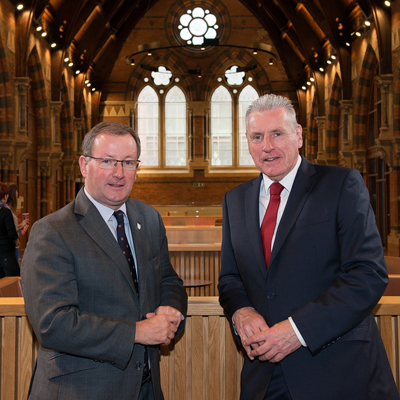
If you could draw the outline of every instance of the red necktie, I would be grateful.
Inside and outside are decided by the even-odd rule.
[[[277,212],[279,207],[280,201],[280,194],[284,188],[280,183],[276,182],[270,186],[270,200],[266,211],[264,217],[261,228],[261,236],[264,253],[265,261],[268,269],[268,266],[271,254],[271,245],[272,239],[276,224],[277,216]]]

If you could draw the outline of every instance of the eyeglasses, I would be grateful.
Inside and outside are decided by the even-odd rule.
[[[86,157],[92,158],[92,159],[96,160],[99,167],[99,168],[104,169],[112,169],[116,167],[119,161],[121,165],[125,170],[130,171],[136,170],[139,164],[140,160],[120,160],[104,158],[99,158],[88,155],[83,155]]]

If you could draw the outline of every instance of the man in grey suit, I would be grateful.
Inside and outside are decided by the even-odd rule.
[[[160,383],[159,346],[168,344],[183,328],[183,321],[187,308],[187,296],[179,278],[170,264],[165,229],[160,215],[151,207],[135,199],[128,199],[136,178],[140,147],[139,137],[130,127],[114,122],[105,122],[97,125],[85,136],[82,146],[83,155],[78,159],[85,183],[75,200],[60,210],[40,220],[33,225],[22,263],[21,272],[26,311],[40,345],[29,394],[29,400],[80,400],[97,399],[110,400],[163,399]],[[128,241],[127,254],[121,250],[121,243]],[[123,216],[123,221],[117,219],[116,211]]]
[[[247,112],[247,136],[250,154],[261,173],[258,178],[240,185],[225,195],[223,207],[223,235],[219,284],[220,303],[233,322],[239,338],[247,354],[241,375],[241,400],[400,400],[381,337],[372,312],[384,291],[388,280],[381,241],[369,199],[368,191],[359,172],[353,169],[312,164],[298,154],[302,143],[302,127],[297,123],[295,111],[289,100],[280,96],[266,95],[252,103]]]

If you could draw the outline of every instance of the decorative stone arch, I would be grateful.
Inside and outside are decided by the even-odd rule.
[[[46,92],[44,76],[42,66],[36,45],[32,49],[28,57],[28,75],[31,80],[31,86],[34,102],[34,109],[36,117],[36,126],[38,145],[38,151],[49,151],[51,146],[50,114],[49,111],[49,100]]]
[[[10,71],[9,64],[7,60],[6,53],[1,32],[0,33],[0,138],[5,138],[13,136],[13,123],[14,111],[12,105],[12,100],[13,94],[12,87],[10,79]]]
[[[247,50],[242,49],[236,50],[233,48],[228,48],[216,59],[211,63],[209,69],[206,73],[204,84],[202,88],[201,98],[206,101],[210,101],[212,93],[217,86],[219,86],[219,82],[212,82],[218,74],[224,73],[226,69],[230,67],[233,63],[243,67],[253,63],[259,68],[256,73],[252,73],[254,85],[260,95],[273,92],[272,91],[271,83],[267,74],[260,64],[258,60],[251,55]]]
[[[189,67],[175,54],[169,50],[154,52],[153,57],[149,61],[147,55],[142,57],[133,69],[128,79],[125,89],[125,101],[137,101],[138,96],[144,86],[148,85],[150,82],[144,82],[144,78],[149,73],[144,71],[140,66],[142,64],[146,64],[155,67],[162,65],[171,70],[173,74],[177,75],[180,78],[178,86],[183,90],[188,101],[195,101],[198,93],[196,82],[197,76],[188,74]],[[172,82],[163,90],[168,91],[173,86],[177,84],[176,82]],[[165,87],[160,87],[160,89]]]
[[[340,100],[342,100],[342,82],[337,72],[334,77],[331,89],[328,108],[326,124],[326,157],[329,164],[337,164],[338,156],[338,133],[340,113]]]
[[[362,63],[358,81],[355,92],[354,101],[354,113],[353,142],[355,151],[365,151],[368,112],[369,110],[369,103],[371,92],[371,86],[375,73],[378,60],[377,59],[376,54],[372,46],[369,44],[366,49]]]
[[[60,116],[62,136],[62,151],[64,152],[64,156],[65,160],[72,158],[74,153],[73,142],[73,136],[74,132],[73,125],[73,106],[71,101],[65,76],[63,72],[61,79],[61,101],[63,102]]]
[[[318,116],[317,112],[318,108],[317,103],[317,99],[316,92],[314,91],[312,99],[310,111],[309,115],[308,130],[308,139],[307,141],[308,149],[307,153],[310,161],[315,162],[317,158],[318,146],[318,131],[317,122],[314,118]]]

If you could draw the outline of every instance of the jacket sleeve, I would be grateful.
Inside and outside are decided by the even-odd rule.
[[[355,170],[350,169],[343,183],[337,207],[336,229],[339,246],[337,250],[340,254],[340,268],[339,272],[328,288],[321,293],[316,300],[305,304],[292,313],[292,318],[312,353],[315,353],[338,340],[358,325],[370,314],[382,295],[388,282],[388,278],[381,240],[376,224],[375,216],[370,204],[368,191],[360,174]],[[327,265],[328,261],[324,260],[323,265]]]

